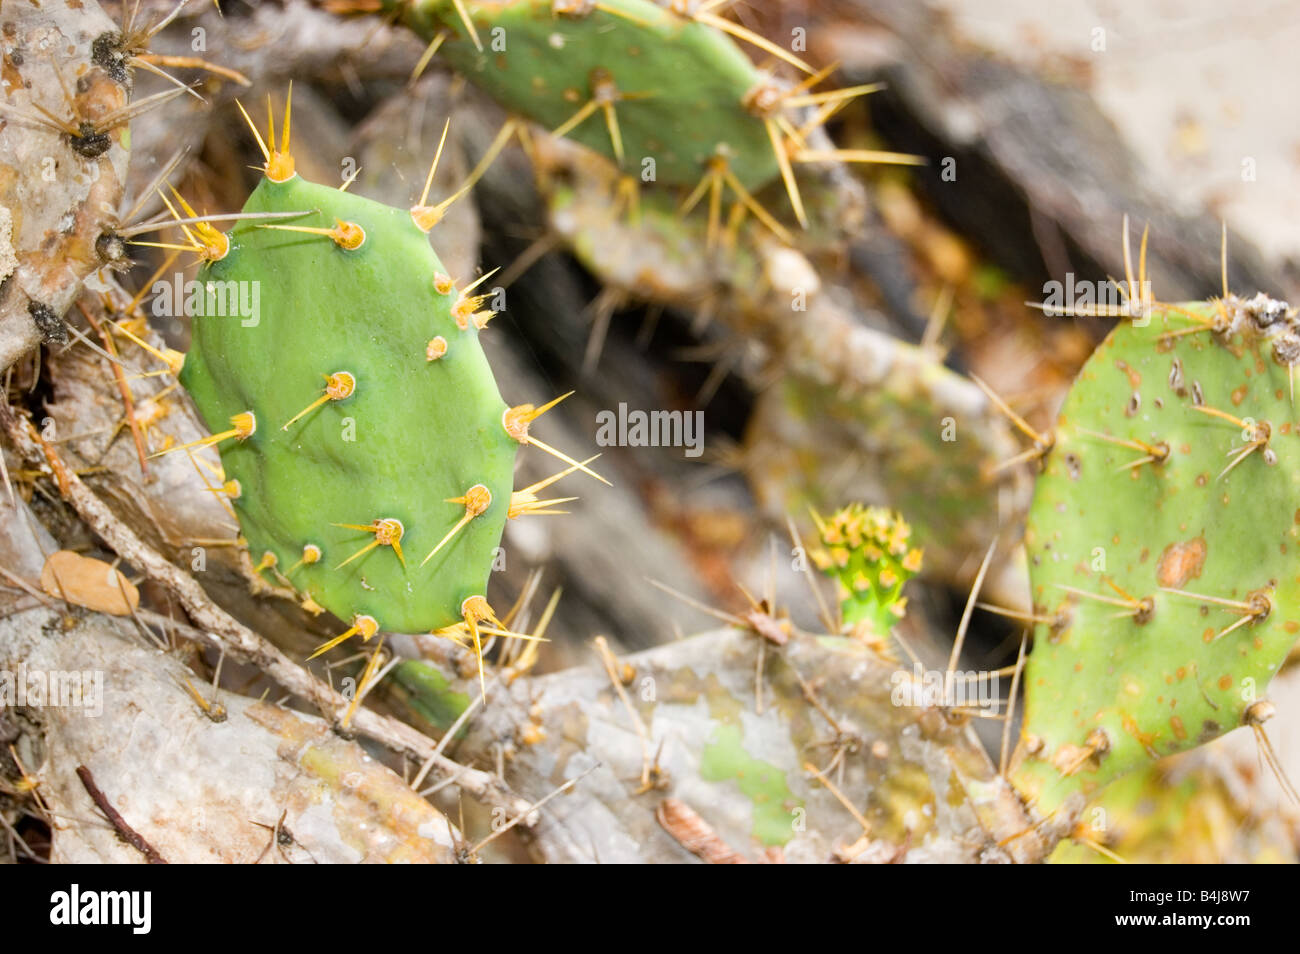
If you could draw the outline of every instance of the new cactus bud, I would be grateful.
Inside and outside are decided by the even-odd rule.
[[[816,517],[819,545],[810,554],[816,566],[836,582],[843,624],[854,630],[864,627],[877,638],[886,638],[895,623],[905,615],[907,601],[902,592],[905,582],[921,570],[923,551],[911,545],[911,528],[899,514],[886,508],[851,504],[824,518]]]

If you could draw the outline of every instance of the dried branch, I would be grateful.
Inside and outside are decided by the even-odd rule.
[[[130,826],[113,806],[105,794],[98,788],[89,769],[82,764],[76,769],[76,773],[93,802],[104,815],[122,839],[143,854],[149,864],[165,864],[169,863],[143,837]]]

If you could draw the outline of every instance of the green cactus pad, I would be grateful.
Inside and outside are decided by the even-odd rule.
[[[349,251],[326,236],[274,229],[246,219],[232,230],[228,255],[203,267],[199,281],[259,289],[258,320],[222,316],[212,291],[193,323],[193,344],[181,378],[213,432],[225,431],[231,417],[252,410],[258,426],[252,435],[219,443],[226,477],[238,481],[240,494],[232,501],[255,562],[268,552],[297,589],[346,621],[364,613],[386,630],[417,633],[459,623],[463,600],[483,593],[510,504],[516,443],[503,428],[504,405],[472,323],[461,329],[451,310],[458,298],[428,240],[408,212],[293,177],[281,182],[263,180],[244,207],[250,213],[313,210],[292,225],[330,229],[339,221],[359,224],[366,236],[360,247]],[[422,567],[421,562],[467,512],[466,505],[449,502],[475,485],[487,487],[492,501]],[[381,519],[401,520],[403,565],[394,547],[381,545],[339,567],[378,535],[338,524],[368,525]],[[326,401],[283,430],[283,426],[322,395],[326,376],[343,370],[355,376],[355,390],[348,398]],[[320,548],[320,559],[298,565],[308,544]],[[446,352],[435,359],[429,343],[440,336]]]
[[[1300,449],[1289,369],[1300,354],[1295,322],[1283,303],[1229,296],[1222,302],[1153,306],[1149,324],[1121,322],[1084,366],[1065,403],[1036,490],[1026,532],[1035,613],[1054,622],[1037,625],[1025,676],[1025,717],[1017,785],[1046,812],[1072,792],[1090,793],[1115,777],[1164,755],[1188,749],[1240,726],[1297,639],[1300,628]]]
[[[384,0],[384,10],[399,9],[406,24],[429,40],[443,30],[456,34],[439,48],[439,55],[506,107],[554,130],[564,125],[592,98],[612,97],[626,169],[642,176],[642,159],[654,158],[656,182],[693,187],[705,174],[707,162],[722,149],[735,176],[751,192],[778,178],[780,170],[764,120],[746,105],[751,93],[769,82],[725,32],[710,24],[695,22],[646,0],[603,0],[599,5],[577,1],[556,4],[547,0],[467,0],[465,7],[484,47],[477,49],[451,0]],[[613,159],[618,157],[601,108],[595,111],[566,135]]]
[[[850,627],[866,624],[878,638],[887,636],[895,623],[905,615],[906,599],[902,594],[903,585],[921,569],[922,552],[910,545],[911,529],[901,516],[887,508],[852,504],[818,521],[819,547],[810,553],[817,567],[836,580],[843,622]]]

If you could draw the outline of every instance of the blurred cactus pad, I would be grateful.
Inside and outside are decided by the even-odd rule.
[[[386,0],[385,6],[427,39],[448,35],[438,50],[456,69],[506,106],[615,160],[639,176],[674,185],[696,185],[710,160],[724,154],[733,174],[750,191],[762,187],[780,173],[766,126],[752,99],[765,78],[712,16],[699,21],[648,0],[485,0],[418,0]]]

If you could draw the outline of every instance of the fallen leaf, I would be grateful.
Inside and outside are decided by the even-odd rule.
[[[40,580],[42,589],[49,595],[92,610],[116,616],[130,615],[139,604],[138,590],[120,571],[104,562],[65,550],[60,550],[50,555],[43,567]]]

